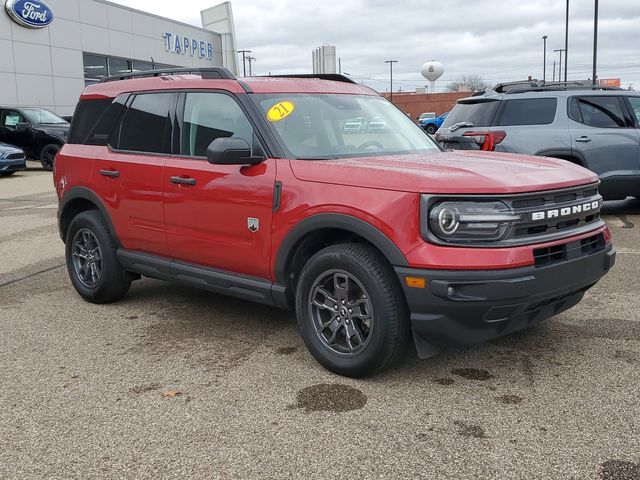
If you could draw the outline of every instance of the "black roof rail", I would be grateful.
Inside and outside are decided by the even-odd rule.
[[[356,84],[358,83],[346,76],[341,74],[280,74],[276,75],[271,75],[268,77],[285,78],[315,78],[317,79],[334,81],[346,83]]]
[[[504,92],[507,94],[513,94],[531,92],[560,91],[577,90],[601,90],[605,91],[610,90],[623,90],[619,87],[613,87],[588,84],[571,84],[568,83],[563,85],[548,84],[537,87],[523,88],[514,88]]]
[[[226,67],[214,67],[196,68],[180,67],[178,68],[174,68],[140,71],[139,71],[117,75],[113,75],[105,78],[100,81],[101,83],[106,82],[138,78],[164,76],[182,74],[199,74],[204,79],[221,79],[238,80]]]

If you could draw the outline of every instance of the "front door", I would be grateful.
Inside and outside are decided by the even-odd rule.
[[[615,196],[615,191],[626,192],[628,183],[635,181],[640,173],[640,137],[621,97],[614,95],[585,95],[571,98],[569,105],[569,126],[572,142],[572,150],[585,158],[588,168],[599,175],[602,183],[600,188],[601,192]]]
[[[33,138],[34,134],[32,130],[29,126],[29,122],[21,113],[16,110],[10,109],[0,110],[0,142],[7,143],[25,149],[29,150],[33,143]]]
[[[206,158],[207,147],[215,138],[226,137],[243,138],[256,151],[262,150],[247,115],[233,96],[217,92],[188,92],[181,95],[178,112],[181,119],[180,154],[167,159],[164,172],[164,204],[169,254],[176,260],[262,278],[269,278],[270,254],[270,242],[274,183],[276,178],[276,159],[270,159],[252,166],[210,164]]]

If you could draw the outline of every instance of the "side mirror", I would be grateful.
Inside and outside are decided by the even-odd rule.
[[[17,123],[15,127],[15,131],[20,133],[28,131],[30,128],[30,124],[25,122],[26,123]]]
[[[260,163],[266,159],[261,156],[252,156],[250,146],[244,139],[238,138],[217,138],[208,145],[207,152],[207,159],[211,164],[232,165],[255,165]]]

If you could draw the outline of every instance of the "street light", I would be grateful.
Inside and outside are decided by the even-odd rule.
[[[546,42],[548,37],[549,36],[545,35],[542,37],[543,41],[543,85],[546,84]]]
[[[256,58],[252,56],[247,56],[246,58],[249,64],[249,77],[253,76],[252,75],[252,61],[256,61]]]
[[[238,53],[242,53],[243,63],[243,77],[246,77],[246,54],[251,53],[253,52],[249,50],[239,50]]]
[[[565,54],[565,61],[564,66],[565,72],[564,79],[565,83],[567,82],[568,64],[568,39],[569,17],[569,0],[566,0],[565,31],[565,46],[564,50]]]
[[[555,49],[554,52],[559,52],[560,56],[559,60],[558,73],[558,82],[560,83],[562,80],[561,71],[562,73],[562,55],[565,50],[563,49]],[[566,75],[566,70],[565,73]]]
[[[392,103],[393,95],[393,63],[397,63],[399,61],[395,60],[388,60],[384,63],[389,63],[390,67],[390,100]]]
[[[594,19],[594,38],[593,43],[593,62],[592,83],[595,87],[596,84],[597,58],[597,46],[598,24],[598,0],[595,0]]]

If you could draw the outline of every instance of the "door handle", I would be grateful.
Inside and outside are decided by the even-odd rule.
[[[591,140],[592,139],[587,136],[582,136],[577,138],[576,137],[575,141],[581,143],[587,143],[591,141]]]
[[[119,171],[115,170],[106,170],[102,169],[104,170],[100,170],[99,173],[101,176],[108,177],[119,177],[120,173]]]
[[[196,184],[196,180],[195,178],[187,177],[175,176],[171,176],[170,178],[170,182],[176,184],[190,185],[194,185]]]

